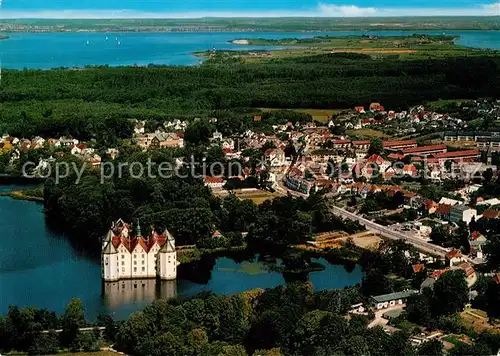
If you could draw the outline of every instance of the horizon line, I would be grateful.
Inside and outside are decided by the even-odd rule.
[[[178,10],[174,11],[160,10],[154,12],[131,9],[91,9],[87,10],[75,9],[46,10],[40,9],[8,9],[4,8],[0,10],[0,20],[17,19],[77,19],[81,20],[86,19],[182,19],[239,18],[243,19],[276,18],[360,18],[435,17],[500,17],[500,1],[492,3],[480,3],[470,7],[444,8],[435,7],[423,8],[399,7],[388,8],[366,7],[360,7],[353,5],[337,5],[321,2],[314,8],[299,10],[288,10],[278,9],[262,11],[257,10],[237,11],[239,10],[197,11],[186,11]]]

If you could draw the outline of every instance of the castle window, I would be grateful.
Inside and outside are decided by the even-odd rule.
[[[142,256],[143,260],[145,256],[143,253]]]
[[[135,266],[134,268],[134,272],[137,272],[137,268]]]
[[[106,256],[105,261],[106,267],[108,264],[108,259]]]
[[[123,266],[122,268],[122,272],[125,272],[125,268]]]
[[[121,257],[123,260],[125,257],[125,255],[122,254]]]
[[[144,272],[145,271],[145,267],[142,267],[142,271]]]
[[[137,265],[137,261],[134,261],[134,265]]]
[[[122,261],[122,267],[124,265],[124,261]]]
[[[136,258],[136,254],[133,254],[133,258],[135,259]]]
[[[142,262],[142,265],[146,264],[145,263],[144,259]]]

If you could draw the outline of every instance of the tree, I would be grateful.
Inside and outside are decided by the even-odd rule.
[[[441,246],[445,244],[449,238],[449,234],[446,227],[440,226],[433,228],[431,233],[430,236],[431,241],[435,244]]]
[[[187,335],[187,345],[189,348],[189,353],[194,355],[198,355],[206,344],[208,343],[208,338],[207,334],[205,330],[201,328],[195,328],[197,329],[192,329]]]
[[[137,348],[141,343],[144,338],[148,338],[153,330],[153,327],[150,320],[147,318],[143,312],[137,312],[132,314],[129,318],[121,327],[119,332],[117,336],[117,349],[126,353],[130,353],[131,354],[136,352]]]
[[[436,356],[443,355],[443,344],[440,340],[432,339],[434,340],[427,341],[423,343],[419,346],[417,351],[418,355],[425,356],[431,356],[429,355]]]
[[[463,310],[465,303],[467,303],[469,296],[467,283],[465,279],[465,273],[461,270],[452,270],[443,274],[434,284],[434,313],[438,315],[449,315]]]
[[[496,234],[489,237],[487,242],[484,247],[483,250],[486,256],[486,263],[490,270],[496,270],[500,269],[500,234]]]
[[[333,315],[329,312],[318,310],[314,310],[305,314],[298,322],[293,335],[289,339],[289,349],[291,354],[309,355],[313,355],[317,353],[317,348],[323,346],[326,341],[323,337],[323,327],[324,329],[323,321],[332,316]]]
[[[69,346],[74,343],[78,335],[79,328],[85,326],[85,322],[84,311],[83,303],[79,299],[75,298],[69,302],[67,306],[64,314],[62,318],[62,324],[61,341],[63,346]]]
[[[30,355],[43,355],[54,354],[58,352],[59,348],[59,342],[58,335],[53,331],[47,333],[40,333],[35,339],[33,345],[29,348],[28,353]]]
[[[355,335],[348,338],[343,339],[339,346],[339,347],[344,355],[360,356],[370,354],[370,347],[363,336],[359,335]]]
[[[382,140],[378,139],[373,139],[371,142],[368,152],[369,156],[370,155],[376,154],[379,155],[383,152],[384,148]]]
[[[117,324],[110,315],[99,315],[97,318],[97,323],[98,325],[106,328],[104,332],[104,336],[106,340],[111,341],[115,341],[118,330]]]
[[[196,146],[203,144],[208,145],[210,137],[212,133],[212,128],[208,122],[204,120],[199,120],[190,124],[186,129],[184,135],[184,140],[188,143]]]
[[[485,183],[488,184],[492,179],[494,175],[492,168],[488,168],[484,171],[483,175]]]
[[[407,302],[407,306],[408,320],[419,325],[425,326],[428,325],[432,318],[431,309],[431,303],[432,301],[429,297],[428,293],[423,293],[423,294],[411,296]]]

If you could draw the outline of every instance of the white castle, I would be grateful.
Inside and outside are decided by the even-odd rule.
[[[135,279],[154,278],[158,277],[163,280],[175,280],[177,273],[177,255],[175,245],[175,240],[171,234],[166,229],[161,235],[152,230],[150,237],[143,237],[138,223],[136,231],[136,236],[132,236],[130,224],[127,224],[120,219],[114,223],[103,240],[101,256],[101,265],[102,277],[104,281],[117,281],[121,279]]]

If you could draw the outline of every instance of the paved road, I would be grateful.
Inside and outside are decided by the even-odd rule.
[[[106,330],[106,327],[99,327],[95,326],[97,327],[91,327],[79,328],[79,331],[82,332],[90,332],[94,330],[95,329],[97,329],[102,332],[102,331]],[[56,330],[44,330],[40,332],[43,333],[48,333],[52,331],[53,331],[56,333],[60,333],[64,330],[62,329],[58,329]]]
[[[430,255],[443,258],[449,250],[449,249],[444,248],[422,240],[418,238],[395,230],[385,226],[380,225],[372,221],[343,209],[332,205],[331,209],[332,213],[346,219],[357,221],[368,230],[369,230],[382,236],[389,239],[396,240],[402,239],[415,246],[419,250]]]

